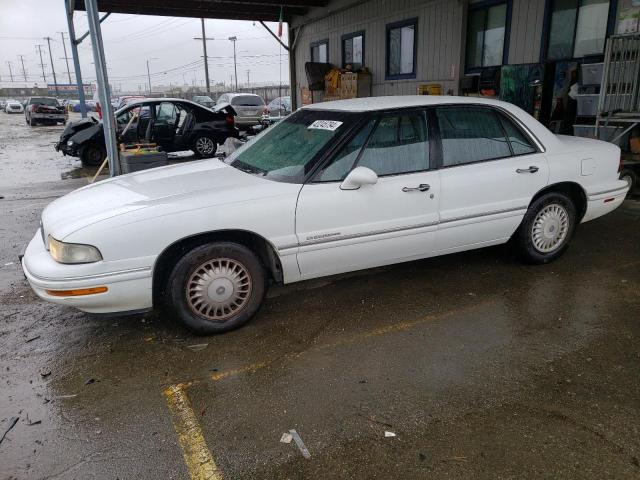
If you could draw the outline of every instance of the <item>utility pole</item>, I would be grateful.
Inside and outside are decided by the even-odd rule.
[[[11,65],[12,67],[12,62],[8,61],[6,63],[9,69],[10,79],[10,80],[13,84],[14,81],[12,71]]]
[[[150,74],[149,63],[150,60],[157,60],[159,59],[155,57],[153,58],[147,59],[146,64],[147,66],[148,82],[149,95],[151,95],[152,90]]]
[[[235,36],[231,36],[233,37],[229,37],[229,40],[233,42],[234,54],[234,62],[235,82],[235,91],[238,91],[238,82],[237,71],[236,50],[236,45],[237,37]]]
[[[248,70],[250,69],[246,70],[247,76],[247,87],[249,87],[250,83],[250,70]]]
[[[206,89],[209,94],[210,92],[210,83],[208,65],[207,48],[206,44],[207,40],[214,40],[214,38],[210,38],[206,37],[205,29],[205,25],[204,18],[201,18],[202,37],[194,37],[195,40],[202,40],[203,44],[204,63],[206,84]]]
[[[66,64],[69,82],[69,84],[72,84],[68,59],[66,48],[64,32],[57,32],[61,35],[64,52],[64,57]]]
[[[22,68],[22,72],[24,79],[25,82],[27,82],[27,76],[26,71],[24,65],[24,56],[22,55],[18,55],[19,59],[20,57]]]
[[[46,37],[43,39],[47,40],[50,57],[52,72],[54,80],[55,91],[57,96],[59,94],[57,81],[53,61],[51,49],[50,45],[51,37]]]
[[[42,73],[45,85],[45,87],[47,83],[46,76],[44,68],[44,65],[42,57],[42,44],[37,44],[36,46],[38,50],[40,58],[40,64],[42,69]]]

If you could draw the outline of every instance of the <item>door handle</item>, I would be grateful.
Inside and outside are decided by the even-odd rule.
[[[530,167],[526,169],[521,169],[519,168],[515,171],[518,173],[534,173],[538,172],[539,168],[536,166],[530,166]]]
[[[420,184],[416,187],[403,187],[402,190],[404,192],[412,192],[416,191],[425,192],[429,190],[430,189],[430,185],[426,184]]]

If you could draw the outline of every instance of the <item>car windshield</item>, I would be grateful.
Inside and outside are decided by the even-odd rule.
[[[260,106],[264,105],[264,101],[260,96],[254,95],[241,95],[239,96],[233,97],[230,103],[234,106]]]
[[[47,106],[58,106],[58,100],[54,98],[33,98],[30,100],[30,104],[44,105]]]
[[[248,142],[229,156],[227,161],[233,167],[245,172],[266,177],[273,180],[294,183],[302,183],[305,176],[311,169],[321,154],[359,118],[359,114],[345,112],[304,110],[300,110],[276,125],[269,128]]]

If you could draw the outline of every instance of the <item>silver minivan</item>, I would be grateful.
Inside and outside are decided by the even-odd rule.
[[[229,103],[236,112],[235,124],[239,129],[246,130],[252,127],[260,124],[265,107],[264,99],[259,95],[248,93],[225,93],[220,96],[217,101],[218,105],[225,103]]]

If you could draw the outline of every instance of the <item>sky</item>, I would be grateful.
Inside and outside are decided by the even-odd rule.
[[[201,36],[201,19],[112,14],[102,24],[102,29],[109,81],[116,91],[145,91],[147,87],[147,59],[152,85],[205,85],[202,42],[193,38]],[[63,0],[0,0],[0,86],[11,87],[9,61],[16,86],[25,85],[19,54],[23,55],[28,85],[44,86],[44,82],[37,44],[42,45],[42,56],[47,83],[54,83],[46,37],[50,37],[51,53],[58,83],[69,83],[62,40],[60,32],[64,32],[72,83],[75,80]],[[248,74],[250,84],[278,84],[281,77],[284,84],[288,83],[288,54],[259,22],[216,20],[205,20],[206,36],[214,39],[207,42],[207,54],[209,58],[209,72],[212,85],[219,82],[231,84],[234,73],[233,44],[228,38],[235,35],[238,39],[236,45],[239,86],[246,85]],[[84,83],[95,82],[95,72],[90,41],[88,37],[78,47]],[[78,11],[74,14],[76,35],[80,36],[88,30],[86,13]],[[269,23],[270,28],[277,32],[278,23]],[[283,30],[283,40],[286,45],[287,26]]]

